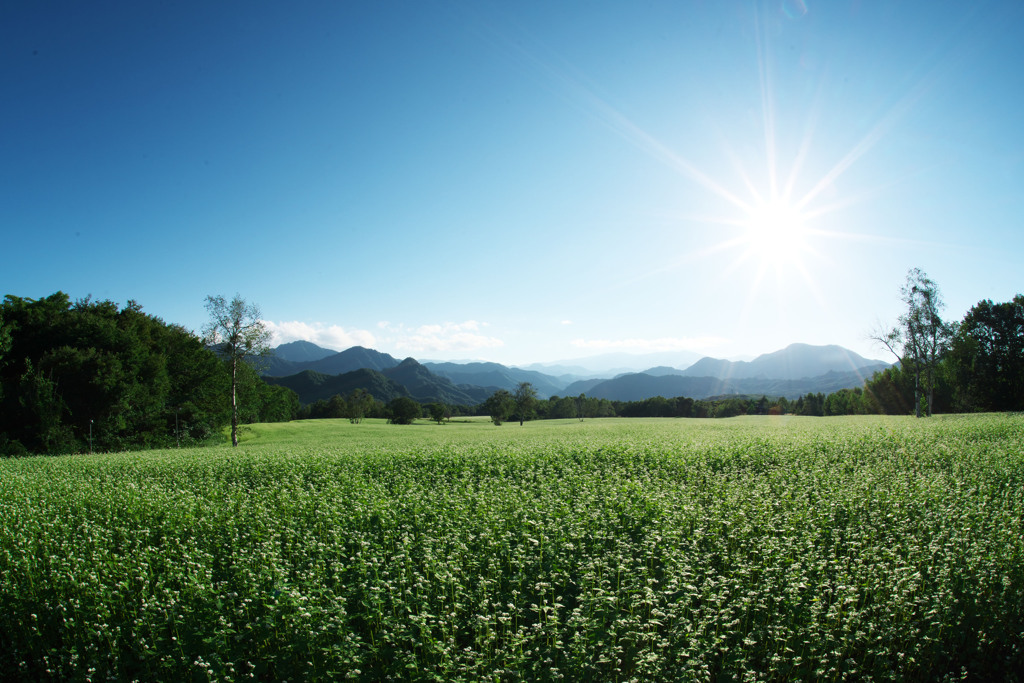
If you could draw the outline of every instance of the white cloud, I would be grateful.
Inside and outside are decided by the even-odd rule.
[[[377,339],[373,333],[365,330],[347,330],[337,325],[328,325],[320,322],[312,323],[297,321],[284,321],[280,322],[264,321],[267,327],[271,331],[274,345],[300,340],[308,341],[323,347],[340,351],[356,346],[372,347],[377,343]]]
[[[390,333],[392,345],[401,351],[416,354],[467,352],[504,347],[504,342],[497,338],[481,334],[479,330],[487,324],[471,320],[459,323],[428,324],[413,328],[381,322],[380,327]]]
[[[613,340],[596,339],[592,340],[577,339],[570,342],[573,346],[584,349],[608,351],[654,352],[673,351],[699,351],[719,347],[729,342],[726,338],[714,337],[659,338],[649,339],[636,338]]]

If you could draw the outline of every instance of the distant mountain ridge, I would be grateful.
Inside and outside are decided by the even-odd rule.
[[[307,362],[314,362],[333,355],[338,352],[321,347],[311,342],[300,340],[279,345],[273,350],[274,356],[285,361],[298,363]]]
[[[843,347],[795,344],[749,361],[731,361],[706,357],[683,369],[662,365],[640,372],[627,372],[611,378],[578,379],[571,376],[552,376],[534,369],[515,368],[488,362],[420,362],[410,357],[400,362],[388,354],[358,346],[337,353],[308,342],[290,342],[274,349],[263,372],[267,381],[294,389],[304,405],[337,394],[346,395],[356,388],[364,388],[384,403],[398,396],[409,396],[422,403],[433,402],[461,405],[480,404],[498,388],[513,391],[520,382],[531,382],[541,399],[556,395],[575,396],[581,393],[597,398],[632,402],[660,395],[666,397],[685,396],[698,399],[724,395],[755,394],[793,398],[809,393],[825,393],[859,386],[874,373],[890,364],[867,359]]]
[[[569,360],[553,363],[535,363],[524,366],[520,369],[537,371],[550,376],[574,376],[578,379],[606,378],[626,373],[639,371],[646,367],[661,366],[680,368],[688,367],[700,358],[699,354],[688,351],[672,351],[635,354],[619,352]]]
[[[724,378],[705,376],[662,375],[658,376],[641,373],[633,373],[601,382],[586,381],[577,383],[566,388],[566,395],[585,393],[591,397],[622,401],[637,401],[658,396],[669,397],[684,396],[696,399],[705,399],[713,396],[732,395],[762,395],[792,399],[810,393],[829,393],[845,388],[859,387],[876,371],[885,369],[885,364],[874,366],[867,366],[858,371],[842,372],[831,371],[816,377],[798,379],[746,378]]]
[[[535,371],[509,367],[497,363],[485,362],[472,362],[463,364],[453,363],[427,362],[422,364],[435,374],[445,377],[460,385],[501,388],[512,390],[521,382],[530,382],[542,397],[548,397],[559,394],[567,384],[557,378]]]
[[[734,361],[705,357],[684,370],[659,367],[640,373],[631,373],[600,382],[588,381],[575,383],[565,388],[567,396],[582,393],[598,398],[625,401],[637,401],[660,395],[666,397],[685,396],[697,399],[734,394],[757,394],[795,399],[808,393],[830,393],[843,388],[860,387],[873,373],[889,367],[887,363],[866,359],[854,352],[837,345],[818,346],[796,343],[775,352],[761,355],[751,361]]]
[[[455,386],[450,379],[436,374],[412,358],[407,358],[395,367],[383,370],[382,374],[406,387],[411,397],[420,402],[437,402],[458,405],[473,405],[483,402],[492,392],[479,387],[474,387],[465,385]]]
[[[438,402],[453,405],[475,405],[484,401],[494,390],[470,386],[456,387],[449,379],[434,374],[410,357],[392,367],[381,370],[370,368],[360,368],[342,373],[330,374],[308,369],[284,377],[264,376],[266,383],[287,387],[296,392],[302,404],[308,404],[320,400],[328,400],[337,393],[345,397],[358,388],[364,389],[379,401],[386,403],[400,396],[408,396],[422,403]],[[374,357],[357,353],[355,357]]]
[[[711,377],[737,379],[762,378],[771,379],[798,380],[820,376],[830,372],[855,372],[862,368],[884,364],[879,361],[866,359],[854,352],[837,345],[817,346],[795,343],[778,351],[761,355],[751,361],[731,361],[706,357],[701,359],[681,372],[682,376],[697,377]]]
[[[274,348],[261,374],[272,377],[284,377],[308,370],[329,375],[341,374],[360,369],[371,369],[379,371],[395,367],[399,364],[398,360],[388,354],[358,346],[352,347],[340,353],[319,347],[309,342],[303,342],[301,347],[288,347],[283,357],[277,352],[281,347]],[[300,354],[321,356],[313,360],[298,361],[290,359]]]

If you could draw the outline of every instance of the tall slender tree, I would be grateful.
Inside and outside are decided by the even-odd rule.
[[[265,356],[270,350],[269,345],[271,334],[262,320],[259,307],[255,304],[249,304],[237,294],[229,303],[223,296],[207,296],[206,307],[210,315],[210,321],[204,329],[204,337],[207,343],[211,345],[222,355],[230,369],[231,440],[233,446],[238,446],[238,385],[240,376],[239,367],[246,359]]]
[[[883,344],[897,357],[904,369],[914,373],[915,415],[920,418],[921,391],[927,392],[927,413],[931,416],[934,402],[935,372],[942,354],[947,346],[949,335],[949,327],[942,319],[939,312],[945,306],[936,283],[917,267],[909,270],[905,282],[901,289],[901,299],[907,308],[900,317],[896,327],[872,335],[872,339]]]

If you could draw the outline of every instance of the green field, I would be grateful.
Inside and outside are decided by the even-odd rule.
[[[726,420],[618,419],[494,425],[483,422],[399,426],[326,420],[251,427],[240,447],[0,460],[0,670],[6,679],[53,680],[637,680],[1018,680],[1024,657],[1024,415],[931,418],[738,418]]]

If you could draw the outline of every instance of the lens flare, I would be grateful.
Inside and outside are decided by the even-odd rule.
[[[808,8],[803,0],[783,0],[782,5],[782,10],[786,17],[793,20],[798,19],[807,14]]]

